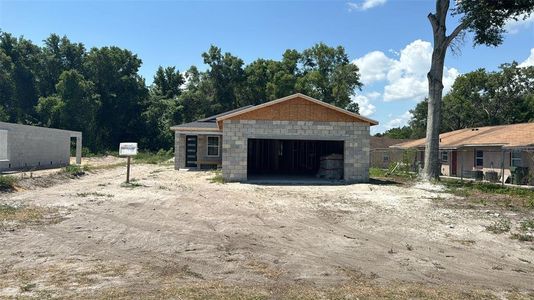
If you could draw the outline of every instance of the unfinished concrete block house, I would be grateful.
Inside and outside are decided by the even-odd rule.
[[[81,164],[82,140],[82,133],[80,132],[33,126],[0,122],[0,172],[24,169],[38,169],[62,167],[68,165],[70,161],[71,141],[72,137],[76,139],[76,162]]]
[[[368,182],[370,126],[378,124],[377,122],[302,94],[296,94],[255,106],[244,107],[193,122],[171,127],[175,132],[175,169],[199,169],[222,167],[223,178],[228,181],[242,181],[273,176],[280,178],[317,178],[322,169],[334,164],[323,164],[327,159],[336,160],[341,166],[342,178],[345,182]]]

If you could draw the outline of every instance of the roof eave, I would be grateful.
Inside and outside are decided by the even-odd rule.
[[[218,128],[210,128],[192,127],[182,127],[174,126],[169,128],[171,129],[169,130],[176,131],[210,131],[217,132],[222,131]]]

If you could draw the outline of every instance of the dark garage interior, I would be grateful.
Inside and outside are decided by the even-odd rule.
[[[249,178],[268,177],[280,176],[281,175],[300,178],[307,177],[316,178],[326,168],[331,169],[335,165],[340,173],[341,178],[334,179],[342,179],[343,165],[344,141],[306,140],[257,139],[248,139],[247,174]]]

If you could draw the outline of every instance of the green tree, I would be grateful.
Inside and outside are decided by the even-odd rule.
[[[318,43],[311,48],[303,51],[300,60],[302,64],[302,69],[303,76],[297,81],[297,89],[313,97],[345,109],[351,101],[351,97],[354,93],[355,89],[360,89],[362,85],[360,81],[360,77],[358,67],[350,62],[344,48],[340,46],[335,48],[330,47],[323,43]]]
[[[404,127],[400,127],[392,128],[384,132],[381,136],[383,136],[395,139],[408,139],[412,138],[412,133],[413,135],[412,128],[409,126],[402,126]]]
[[[451,32],[447,34],[447,19],[449,12],[450,0],[436,0],[436,11],[427,15],[433,30],[433,49],[431,67],[428,73],[429,95],[427,119],[425,162],[424,174],[428,178],[439,179],[440,170],[439,157],[439,134],[441,122],[441,107],[443,87],[443,78],[444,64],[447,50],[453,43],[458,36],[462,37],[466,31],[474,33],[474,45],[480,45],[499,46],[503,40],[504,26],[510,18],[517,19],[521,17],[527,18],[534,9],[534,0],[467,0],[457,1],[453,14],[460,16],[460,22]]]
[[[115,149],[120,142],[138,140],[143,134],[144,126],[141,115],[143,110],[143,106],[148,96],[148,91],[143,78],[137,74],[142,61],[130,51],[116,47],[104,47],[100,48],[91,48],[84,61],[84,69],[86,78],[94,83],[95,91],[100,97],[101,105],[96,114],[96,121],[98,125],[95,144],[97,149]]]
[[[528,122],[534,120],[534,107],[532,100],[534,96],[534,67],[519,68],[516,62],[509,64],[503,64],[498,71],[490,72],[480,69],[459,76],[455,81],[450,92],[443,97],[441,110],[443,115],[440,125],[440,132],[445,132],[472,127],[509,124]],[[422,133],[426,124],[428,100],[425,100],[417,105],[412,112],[413,117],[410,122],[410,126],[417,136]]]
[[[242,106],[240,94],[242,91],[245,80],[245,74],[243,68],[243,60],[229,53],[222,53],[221,49],[212,45],[208,51],[202,54],[205,63],[209,68],[206,72],[207,76],[204,78],[209,81],[212,91],[207,95],[212,103],[211,108],[211,113],[218,113],[236,108]]]
[[[3,49],[0,49],[0,117],[0,121],[15,121],[16,119],[18,109],[17,107],[17,103],[14,98],[15,92],[15,84],[13,79],[14,73],[14,65],[12,62],[10,57],[6,55]]]
[[[351,102],[347,105],[346,110],[347,110],[354,113],[359,114],[359,107],[358,103],[354,102]]]
[[[60,75],[66,70],[75,70],[82,71],[83,60],[85,55],[85,48],[83,44],[79,43],[73,43],[65,36],[61,37],[55,34],[51,34],[48,38],[44,40],[44,45],[42,49],[42,58],[41,62],[42,66],[39,71],[40,79],[40,94],[45,97],[56,93],[56,85],[59,80]]]
[[[427,124],[428,102],[428,98],[426,98],[417,104],[414,109],[410,110],[412,117],[409,122],[409,126],[411,127],[412,131],[412,138],[421,138],[425,137]]]
[[[26,123],[35,123],[35,112],[34,107],[37,103],[39,95],[37,83],[39,79],[35,71],[38,70],[41,56],[41,49],[28,40],[21,38],[17,39],[8,33],[0,32],[0,48],[3,53],[9,57],[13,65],[12,72],[10,76],[14,87],[12,105],[9,109],[10,114],[14,115],[10,120]]]
[[[142,138],[142,142],[150,149],[154,150],[163,149],[170,149],[173,144],[173,135],[169,128],[182,120],[180,113],[179,97],[182,91],[182,86],[185,81],[183,75],[174,67],[170,67],[164,68],[160,66],[157,71],[154,77],[154,83],[151,88],[147,103],[142,114],[145,125],[145,133]]]
[[[36,107],[36,111],[39,113],[44,124],[50,127],[54,127],[82,131],[84,134],[84,143],[91,149],[96,150],[95,141],[95,133],[98,126],[95,121],[96,112],[100,107],[99,97],[94,92],[94,87],[92,82],[88,81],[77,70],[69,70],[62,73],[56,86],[57,93],[47,97],[41,97]]]
[[[181,87],[185,82],[183,75],[174,67],[168,67],[164,68],[160,66],[157,71],[154,77],[154,84],[152,88],[153,91],[156,95],[166,97],[164,98],[171,99],[177,97],[181,94]]]

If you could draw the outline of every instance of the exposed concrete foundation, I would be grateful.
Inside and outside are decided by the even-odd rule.
[[[16,124],[0,122],[0,171],[4,171],[26,169],[40,169],[61,167],[69,164],[70,160],[70,148],[71,138],[76,138],[76,163],[81,164],[82,146],[82,133],[79,132]]]

